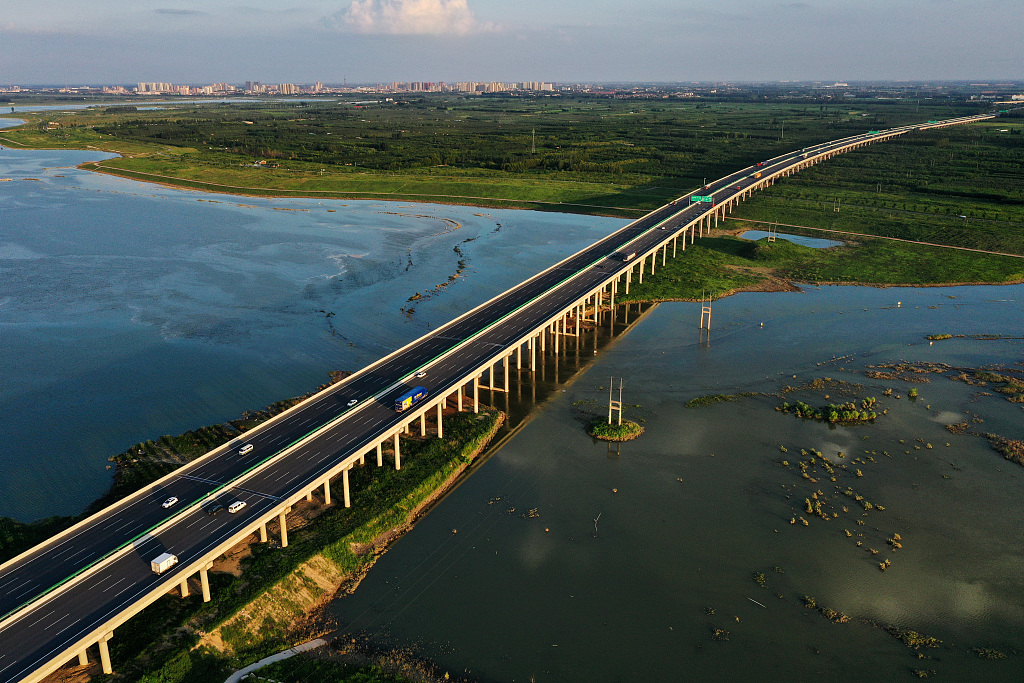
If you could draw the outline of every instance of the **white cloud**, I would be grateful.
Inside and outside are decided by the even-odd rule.
[[[478,21],[468,7],[467,0],[354,0],[349,7],[331,17],[328,23],[360,33],[370,34],[419,35],[466,35],[472,33],[496,31],[497,27],[492,23]]]

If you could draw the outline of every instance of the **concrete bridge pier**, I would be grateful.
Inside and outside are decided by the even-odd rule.
[[[328,506],[332,504],[331,500],[331,496],[330,479],[328,478],[324,480],[323,486],[324,504]],[[365,464],[365,453],[361,458],[361,464]],[[347,470],[348,469],[344,470],[346,477],[345,481],[347,484]]]
[[[200,569],[200,576],[203,599],[203,602],[210,602],[212,598],[209,584],[208,571],[213,568],[213,563],[211,562]]]
[[[284,548],[288,546],[287,523],[286,515],[290,508],[281,511],[278,516],[279,520],[279,526],[281,543],[281,547]]]
[[[88,654],[86,649],[84,649],[78,653],[78,660],[79,666],[85,666],[89,664]]]
[[[190,596],[188,581],[189,576],[185,576],[180,582],[179,589],[181,598],[186,598]]]
[[[378,442],[376,446],[377,460],[377,466],[382,468],[383,464],[383,442]],[[460,392],[460,405],[461,403],[461,390]],[[460,409],[461,411],[461,404]]]
[[[443,412],[442,403],[438,401],[436,408],[437,434],[437,438],[443,438]],[[506,362],[506,386],[508,383],[508,365]]]
[[[400,439],[399,432],[395,432],[393,436],[393,444],[395,467],[396,471],[400,469],[401,464],[400,443]]]
[[[342,470],[342,481],[344,505],[347,509],[351,507],[351,499],[349,477],[349,473],[350,467],[347,467]]]
[[[268,541],[267,525],[265,521],[259,525],[259,534],[260,542],[267,543]],[[183,580],[183,586],[187,594],[187,583]]]
[[[105,674],[109,675],[113,673],[108,645],[108,642],[112,637],[114,633],[110,632],[101,637],[98,642],[102,672]]]

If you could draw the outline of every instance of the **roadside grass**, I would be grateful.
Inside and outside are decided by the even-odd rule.
[[[699,300],[704,294],[713,298],[746,288],[784,288],[789,281],[817,283],[895,285],[921,285],[951,283],[1004,283],[1024,281],[1024,259],[982,254],[868,238],[840,247],[817,249],[798,245],[781,238],[770,244],[765,237],[756,242],[727,236],[703,238],[657,269],[655,275],[645,274],[643,285],[638,283],[635,276],[628,295],[620,288],[619,301]]]
[[[296,656],[283,661],[274,663],[259,670],[258,676],[282,683],[412,683],[414,679],[390,673],[375,665],[361,666],[303,656]]]

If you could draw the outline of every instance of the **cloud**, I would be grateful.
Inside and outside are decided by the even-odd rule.
[[[421,35],[464,35],[498,30],[497,26],[489,22],[479,22],[468,7],[467,0],[354,0],[348,8],[329,17],[325,22],[335,27],[366,34]]]

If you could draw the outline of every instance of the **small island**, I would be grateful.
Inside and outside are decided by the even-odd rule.
[[[590,423],[587,430],[589,435],[595,438],[607,441],[618,442],[633,440],[644,433],[644,428],[639,424],[635,422],[627,420],[623,420],[620,424],[609,424],[605,419],[597,419]]]

